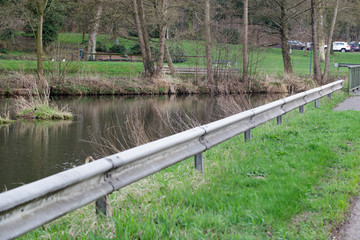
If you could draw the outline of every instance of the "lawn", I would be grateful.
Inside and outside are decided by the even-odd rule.
[[[283,66],[281,53],[281,49],[277,48],[256,48],[249,51],[249,59],[251,71],[255,74],[270,74],[278,76],[283,76]],[[111,76],[124,75],[133,76],[141,73],[143,69],[139,63],[119,62],[84,62],[77,64],[78,68],[78,72],[84,73],[84,71],[93,74],[98,74],[106,76]],[[241,51],[241,46],[229,44],[214,43],[212,51],[214,60],[228,60],[232,61],[232,69],[237,62],[237,68],[241,68],[242,60]],[[331,57],[331,64],[330,71],[331,75],[343,76],[348,74],[347,68],[333,68],[333,63],[360,63],[360,53],[340,53],[336,52]],[[291,55],[294,73],[299,76],[308,76],[310,69],[310,54],[309,50],[305,56],[302,50],[292,50]],[[205,56],[204,41],[191,41],[187,40],[179,41],[170,40],[169,46],[177,45],[184,49],[187,56]],[[30,72],[36,70],[36,61],[30,61],[0,60],[0,69]],[[85,46],[81,45],[82,37],[82,33],[61,33],[59,36],[59,46],[70,47],[75,49],[84,48]],[[175,64],[178,67],[205,67],[205,57],[195,57],[193,58],[187,58],[187,62]],[[129,38],[118,38],[119,44],[125,46],[128,51],[136,44],[136,39],[131,37]],[[113,40],[109,35],[99,34],[97,39],[109,48],[113,45]],[[17,51],[13,51],[8,54],[15,56],[21,56],[21,52]],[[78,50],[73,50],[73,56],[77,56]],[[23,53],[29,56],[29,53]]]

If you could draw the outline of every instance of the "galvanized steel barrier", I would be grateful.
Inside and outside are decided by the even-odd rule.
[[[343,79],[321,87],[297,94],[223,119],[136,147],[60,173],[51,176],[0,194],[0,239],[9,239],[17,237],[72,211],[103,197],[123,187],[195,155],[195,167],[202,172],[202,152],[241,133],[245,132],[245,138],[250,140],[250,131],[257,126],[277,117],[279,125],[282,121],[282,115],[296,108],[303,112],[303,106],[310,102],[315,101],[315,106],[318,106],[318,99],[327,95],[331,98],[331,93],[342,88],[344,84]]]
[[[349,66],[349,93],[356,91],[360,89],[360,66],[358,65],[356,66]]]

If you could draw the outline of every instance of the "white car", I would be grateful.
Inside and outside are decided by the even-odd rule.
[[[333,42],[333,51],[337,51],[346,52],[351,50],[351,49],[350,45],[346,42],[339,42],[335,41],[337,42]],[[325,49],[327,49],[327,45],[325,45]]]

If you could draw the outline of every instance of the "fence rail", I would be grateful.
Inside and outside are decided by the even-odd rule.
[[[343,88],[343,79],[330,84],[291,96],[205,125],[201,126],[140,146],[136,147],[54,175],[0,194],[0,239],[10,239],[19,236],[74,210],[103,197],[123,187],[195,155],[195,164],[197,169],[202,170],[202,152],[241,133],[245,132],[249,140],[251,129],[276,117],[278,118],[278,123],[282,123],[282,115],[298,107],[303,113],[303,106],[310,102],[315,101],[315,106],[318,106],[318,99],[326,95],[331,96],[332,92]]]
[[[207,74],[207,69],[205,68],[195,68],[191,67],[187,68],[186,67],[180,68],[176,67],[178,68],[174,68],[176,74],[196,74],[203,75]],[[238,74],[240,70],[236,69],[220,68],[213,68],[212,71],[214,73],[225,73]],[[170,74],[171,72],[168,66],[165,66],[162,68],[162,72],[165,73]]]
[[[349,69],[349,93],[357,91],[360,89],[360,65],[356,65],[358,66],[350,66]]]

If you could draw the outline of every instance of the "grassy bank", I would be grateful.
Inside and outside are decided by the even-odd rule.
[[[207,83],[204,75],[173,75],[177,84],[172,84],[173,80],[165,84],[158,84],[150,83],[142,77],[143,67],[142,62],[119,62],[99,61],[95,62],[83,61],[77,61],[80,48],[84,49],[85,45],[81,43],[83,34],[75,33],[60,33],[58,42],[48,48],[44,64],[45,74],[53,91],[52,95],[61,94],[71,95],[90,94],[152,94],[175,93],[216,93],[243,92],[249,90],[249,84],[240,82],[240,76],[230,76],[219,74],[215,85]],[[299,91],[311,88],[315,84],[309,83],[310,53],[299,50],[292,50],[291,56],[295,80],[289,79],[288,75],[284,77],[282,56],[280,48],[258,48],[249,50],[249,72],[251,80],[251,92],[288,92]],[[26,49],[32,46],[28,43],[22,53],[17,49],[6,54],[0,54],[0,95],[19,95],[26,86],[14,76],[14,72],[25,77],[36,74],[36,55],[32,49]],[[214,43],[212,50],[214,60],[226,60],[231,61],[231,68],[241,67],[242,62],[241,45]],[[169,40],[169,46],[176,46],[182,49],[187,56],[205,56],[204,42],[185,40],[179,41]],[[331,63],[360,63],[359,53],[334,53],[331,57]],[[205,57],[188,57],[184,63],[176,63],[174,67],[205,68]],[[342,78],[346,79],[348,72],[347,68],[335,68],[330,66],[330,80]],[[136,38],[118,38],[119,44],[124,46],[128,53],[137,42]],[[98,40],[109,49],[113,44],[113,38],[100,33]],[[157,38],[151,43],[156,45]],[[221,64],[219,68],[227,67]],[[68,61],[72,59],[76,61]]]
[[[297,110],[285,115],[283,125],[277,126],[275,120],[253,129],[251,142],[244,143],[242,134],[205,152],[204,158],[205,170],[203,175],[193,170],[193,159],[189,159],[110,195],[111,207],[111,217],[101,220],[94,215],[94,205],[87,206],[24,236],[23,238],[86,239],[138,239],[288,239],[328,239],[341,223],[349,209],[349,204],[353,195],[358,191],[360,165],[358,158],[360,151],[360,131],[358,127],[359,111],[333,112],[332,108],[346,96],[339,92],[331,100],[324,98],[320,100],[320,109],[315,109],[312,103],[305,106],[305,114],[299,114]]]

